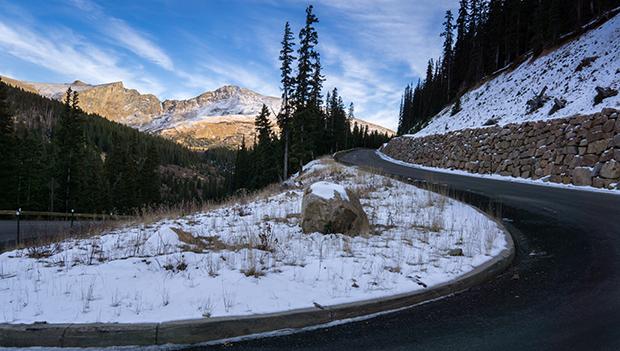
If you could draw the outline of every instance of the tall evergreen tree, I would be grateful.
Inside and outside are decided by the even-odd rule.
[[[281,62],[281,73],[282,107],[277,117],[278,125],[280,128],[283,147],[283,179],[287,178],[289,174],[289,156],[291,120],[293,111],[293,102],[295,91],[295,80],[292,74],[294,60],[297,58],[293,54],[294,50],[293,33],[288,22],[285,23],[284,36],[281,43],[282,47],[279,58]]]
[[[319,152],[318,146],[321,141],[322,123],[322,112],[320,108],[320,88],[322,84],[322,80],[319,56],[315,49],[318,42],[318,34],[313,25],[319,22],[313,11],[313,6],[309,5],[306,10],[306,19],[304,27],[300,30],[299,37],[298,62],[295,97],[295,112],[293,116],[293,137],[292,150],[294,154],[295,166],[299,170],[304,163],[315,157]]]
[[[253,160],[255,165],[254,170],[253,184],[254,188],[259,188],[278,180],[278,169],[275,154],[275,143],[271,123],[269,119],[270,112],[264,103],[261,112],[256,117],[255,122],[255,126],[257,134],[257,142],[253,151]]]
[[[453,34],[454,27],[453,22],[453,17],[452,12],[448,10],[445,15],[445,19],[443,23],[444,29],[442,33],[441,32],[441,37],[444,37],[443,51],[442,72],[442,79],[444,80],[446,89],[445,94],[445,99],[449,101],[450,95],[450,82],[452,78],[451,74],[454,57],[453,48],[454,43]]]
[[[469,58],[468,23],[469,18],[468,5],[468,0],[460,0],[458,15],[456,22],[457,37],[454,49],[454,66],[452,70],[453,79],[451,96],[454,96],[463,86],[466,77]]]
[[[311,96],[311,82],[313,75],[313,62],[316,57],[315,47],[318,43],[318,34],[313,24],[318,23],[318,19],[313,12],[313,6],[311,5],[306,8],[306,18],[304,27],[300,31],[299,36],[298,65],[296,83],[295,103],[297,109],[306,108]]]
[[[59,194],[61,201],[61,207],[65,212],[75,208],[80,194],[80,177],[82,176],[84,169],[81,164],[83,159],[84,145],[84,133],[81,114],[78,108],[78,93],[68,88],[65,98],[65,109],[60,118],[57,129],[54,135],[58,153],[57,172],[59,183]]]

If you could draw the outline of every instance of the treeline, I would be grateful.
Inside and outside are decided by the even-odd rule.
[[[313,11],[313,5],[306,8],[306,20],[298,35],[299,47],[295,50],[294,36],[289,23],[285,24],[283,39],[279,59],[281,63],[281,75],[282,107],[276,117],[280,132],[277,136],[269,119],[270,113],[265,105],[255,121],[256,139],[248,146],[248,142],[244,140],[238,151],[235,165],[234,188],[257,189],[279,180],[285,179],[291,174],[301,169],[303,165],[319,156],[354,147],[378,147],[389,139],[387,135],[369,131],[367,126],[363,127],[352,121],[354,114],[353,103],[346,109],[342,98],[335,87],[323,100],[322,90],[324,78],[318,50],[318,33],[314,25],[319,22]]]
[[[521,60],[528,54],[536,56],[560,42],[566,34],[581,31],[584,25],[620,5],[620,0],[461,0],[456,20],[451,10],[446,12],[443,31],[440,36],[444,38],[441,58],[429,60],[424,80],[406,87],[401,104],[398,134],[419,131],[436,114],[453,102],[452,114],[456,114],[460,109],[460,96],[468,89],[480,82],[482,78]]]
[[[131,128],[82,111],[79,107],[79,94],[69,89],[63,103],[0,83],[0,146],[2,153],[0,160],[0,209],[16,209],[48,211],[103,213],[131,213],[138,209],[150,206],[171,205],[191,201],[203,201],[225,196],[231,187],[228,177],[220,171],[226,161],[223,157],[200,154],[158,136],[148,135]]]

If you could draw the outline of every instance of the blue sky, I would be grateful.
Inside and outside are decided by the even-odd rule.
[[[277,59],[284,23],[290,21],[296,34],[304,20],[304,8],[313,3],[318,18],[319,46],[326,77],[325,88],[337,86],[345,100],[354,102],[358,117],[392,128],[396,127],[400,94],[407,83],[417,80],[424,71],[428,58],[439,56],[441,42],[439,35],[445,10],[456,8],[458,0],[321,0],[313,1],[291,0],[158,0],[142,1],[90,0],[42,1],[26,0],[16,1],[0,0],[0,74],[24,80],[43,82],[68,82],[78,79],[94,84],[118,81],[143,93],[153,93],[161,99],[188,98],[226,84],[235,84],[269,95],[279,95],[279,63]]]

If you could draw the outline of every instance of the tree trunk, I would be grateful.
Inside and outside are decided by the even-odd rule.
[[[286,180],[288,176],[288,161],[289,155],[288,157],[289,149],[289,129],[287,126],[284,132],[284,150],[283,171],[283,180]]]

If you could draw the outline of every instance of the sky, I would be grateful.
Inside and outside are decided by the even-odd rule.
[[[306,6],[312,4],[320,21],[317,25],[320,52],[326,78],[324,86],[327,91],[337,87],[345,102],[354,102],[357,117],[394,129],[397,125],[400,99],[404,87],[424,74],[428,58],[439,56],[441,48],[440,34],[445,10],[456,8],[458,0],[153,0],[146,1],[88,0],[0,0],[0,74],[22,80],[38,82],[71,82],[78,79],[91,84],[122,81],[126,87],[153,94],[162,99],[186,99],[228,84],[238,85],[266,95],[279,96],[279,53],[284,25],[289,20],[296,36],[304,21]]]

